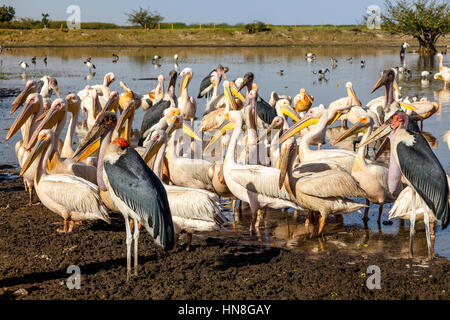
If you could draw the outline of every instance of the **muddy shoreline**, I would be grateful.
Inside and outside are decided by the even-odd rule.
[[[72,234],[63,235],[55,232],[58,227],[54,222],[62,222],[61,218],[41,205],[27,206],[22,182],[18,179],[0,181],[0,299],[38,300],[57,299],[177,299],[181,300],[214,299],[224,300],[259,299],[275,300],[294,299],[439,299],[448,300],[450,277],[450,261],[437,256],[431,263],[421,259],[390,259],[381,254],[349,255],[337,252],[326,252],[314,254],[301,253],[281,247],[262,245],[246,232],[228,232],[226,237],[217,237],[206,234],[194,235],[192,251],[186,253],[183,236],[181,246],[176,253],[168,253],[155,246],[147,232],[141,234],[139,246],[139,275],[126,282],[126,252],[123,219],[120,215],[112,215],[112,225],[101,222],[89,222],[75,228]],[[65,284],[69,275],[65,272],[70,265],[78,265],[81,271],[81,290],[69,290]],[[365,283],[368,276],[367,269],[369,265],[378,265],[381,271],[381,290],[369,290]],[[34,201],[38,200],[35,194]]]

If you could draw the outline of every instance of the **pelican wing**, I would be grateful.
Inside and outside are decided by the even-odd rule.
[[[169,201],[171,211],[173,218],[175,216],[187,219],[213,222],[220,226],[224,225],[228,220],[221,211],[218,197],[210,192],[199,189],[195,189],[182,187],[165,185]]]
[[[165,249],[172,249],[174,242],[174,231],[172,219],[166,191],[162,183],[150,168],[146,164],[134,149],[128,148],[117,160],[114,164],[107,161],[104,162],[104,168],[110,185],[115,195],[119,198],[145,222],[153,231],[149,230],[155,241],[161,244]]]
[[[76,176],[65,174],[53,174],[42,177],[39,183],[44,183],[49,185],[45,190],[45,194],[58,204],[66,208],[71,212],[76,212],[94,215],[100,219],[110,223],[109,215],[106,208],[103,204],[97,189],[97,186],[90,182],[82,178]]]
[[[296,168],[294,176],[299,180],[295,187],[301,192],[313,196],[321,197],[325,198],[330,197],[365,197],[367,196],[364,191],[360,188],[358,183],[350,174],[343,170],[332,168],[326,163],[311,163],[302,165]]]
[[[292,201],[292,199],[283,186],[281,190],[279,189],[278,185],[280,170],[275,168],[256,165],[245,165],[235,164],[233,168],[230,171],[230,178],[237,183],[248,190],[262,195],[285,200]]]
[[[402,142],[397,143],[397,150],[399,165],[403,175],[412,185],[433,212],[437,219],[441,221],[444,230],[449,224],[449,206],[448,201],[449,187],[445,171],[429,145],[423,136],[418,132],[407,131],[414,136],[415,143],[410,146]]]

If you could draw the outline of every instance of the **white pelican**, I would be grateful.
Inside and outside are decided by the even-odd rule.
[[[355,124],[361,116],[365,115],[365,111],[361,108],[362,104],[358,98],[357,98],[355,93],[353,89],[353,86],[351,82],[346,82],[347,93],[347,97],[340,98],[334,101],[329,104],[328,109],[334,108],[338,106],[345,105],[349,106],[350,110],[342,115],[340,116],[341,123],[341,127],[343,127],[343,123],[347,124],[347,120]]]
[[[15,150],[18,160],[20,166],[23,167],[23,162],[29,154],[25,147],[28,143],[31,136],[37,128],[39,124],[36,120],[42,114],[43,108],[43,100],[41,95],[37,93],[31,93],[26,99],[26,105],[9,130],[5,140],[7,141],[17,132],[19,128],[22,130],[22,136],[23,140],[17,142],[15,146]],[[37,166],[37,162],[32,165],[32,166],[23,176],[25,189],[29,194],[29,205],[32,205],[32,192],[34,184],[34,177]]]
[[[393,195],[397,190],[399,186],[389,186],[388,181],[388,168],[382,164],[368,163],[365,157],[365,147],[363,147],[358,149],[351,172],[352,175],[367,195],[366,201],[368,206],[370,202],[379,204],[378,224],[380,220],[383,208],[383,204],[392,202],[396,199]],[[365,142],[373,131],[373,120],[369,117],[363,117],[355,125],[344,133],[333,142],[334,144],[360,131],[365,131],[361,143]],[[368,211],[369,207],[366,207],[364,214],[364,221],[368,222]]]
[[[365,193],[359,186],[355,179],[347,172],[343,170],[337,164],[323,162],[321,163],[310,163],[304,164],[294,167],[296,155],[293,139],[291,137],[282,147],[282,153],[279,173],[279,188],[284,187],[297,204],[302,207],[307,211],[307,218],[305,222],[305,227],[308,232],[310,216],[311,211],[320,213],[318,234],[322,235],[328,214],[344,214],[357,211],[367,206],[347,198],[350,197],[366,197]]]
[[[150,91],[148,95],[152,103],[152,105],[154,105],[158,102],[163,99],[164,95],[164,77],[162,74],[158,76],[158,85],[154,89]],[[145,110],[144,107],[143,110]]]
[[[275,106],[278,100],[283,99],[285,99],[289,101],[290,104],[292,100],[292,99],[290,96],[286,95],[279,95],[277,92],[273,91],[272,91],[270,96],[269,103],[272,107],[276,107]]]
[[[242,131],[243,120],[241,111],[231,111],[225,115],[225,120],[221,127],[220,131],[225,133],[227,129],[234,129],[227,149],[223,167],[223,173],[225,181],[230,191],[237,199],[249,203],[252,216],[250,227],[250,233],[259,227],[259,221],[262,214],[261,209],[268,207],[275,209],[288,208],[298,208],[292,201],[292,199],[284,188],[278,189],[278,182],[280,171],[275,168],[256,165],[249,165],[239,164],[234,161],[237,141]],[[253,100],[256,100],[256,92],[252,90],[248,97]],[[218,136],[214,136],[208,144],[214,143]]]
[[[178,107],[182,116],[184,120],[189,120],[192,127],[194,119],[195,121],[195,116],[197,105],[196,101],[193,97],[188,95],[188,86],[193,76],[192,68],[184,68],[180,74],[181,79],[180,90],[180,95],[178,99]]]
[[[301,88],[299,92],[294,98],[294,107],[299,113],[308,111],[311,106],[315,98],[307,93],[305,88]]]
[[[64,220],[64,229],[57,232],[71,232],[75,221],[90,220],[95,220],[99,219],[110,223],[109,217],[106,209],[102,203],[97,190],[97,186],[79,177],[66,174],[47,174],[46,166],[51,154],[55,150],[57,138],[52,130],[42,130],[38,137],[36,145],[26,160],[20,174],[22,176],[30,166],[38,157],[41,153],[45,153],[39,159],[38,167],[35,175],[34,182],[36,192],[42,204],[52,211],[60,215]]]

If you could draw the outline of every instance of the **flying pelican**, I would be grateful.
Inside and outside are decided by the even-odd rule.
[[[188,86],[193,76],[192,68],[184,68],[180,74],[181,80],[180,91],[180,95],[178,99],[178,107],[184,120],[189,120],[192,127],[194,122],[195,116],[197,105],[196,101],[193,97],[188,95]]]
[[[294,167],[295,158],[296,158],[294,142],[291,137],[282,147],[282,153],[279,173],[279,188],[284,187],[297,204],[302,207],[307,211],[307,218],[305,222],[305,227],[308,232],[311,211],[320,213],[318,235],[322,235],[328,214],[344,214],[357,211],[367,206],[347,198],[350,197],[366,197],[364,190],[361,189],[355,179],[347,172],[341,169],[339,165],[328,162],[302,164],[298,166]]]
[[[207,97],[211,95],[213,90],[213,85],[214,81],[217,77],[218,74],[220,74],[224,77],[225,77],[225,73],[228,72],[229,68],[227,67],[223,67],[220,63],[217,68],[212,70],[202,81],[200,85],[199,93],[197,98],[199,99],[206,96]],[[219,78],[219,82],[220,80],[222,78]]]
[[[55,150],[57,138],[54,132],[46,129],[41,131],[38,136],[36,145],[25,161],[19,176],[22,176],[42,152],[44,154],[39,159],[38,167],[35,174],[34,183],[37,195],[44,206],[63,217],[64,221],[64,229],[56,231],[65,233],[71,232],[75,221],[90,220],[95,220],[99,219],[110,223],[109,217],[106,209],[102,203],[97,190],[97,186],[79,177],[66,174],[47,174],[46,165],[53,151]]]
[[[432,252],[429,223],[430,219],[429,208],[442,225],[443,230],[447,227],[449,222],[448,183],[445,171],[415,123],[405,112],[399,110],[376,130],[372,134],[360,147],[389,135],[391,153],[391,157],[396,161],[391,161],[389,171],[389,185],[399,185],[402,176],[407,185],[413,189],[412,196],[412,211],[410,219],[410,257],[413,253],[412,241],[416,215],[416,201],[417,193],[422,199],[424,204],[427,204],[423,207],[429,259],[432,257]]]
[[[193,233],[197,232],[212,231],[217,230],[227,223],[227,219],[221,211],[218,197],[214,194],[205,190],[182,187],[174,185],[163,184],[166,190],[175,232],[178,235],[183,231],[187,232],[187,245],[186,250],[189,252]],[[156,155],[153,172],[161,179],[161,171],[167,140],[167,133],[163,130],[158,130],[153,132],[150,138],[150,143],[145,152],[144,161],[147,162],[145,158]],[[174,249],[176,250],[178,236],[177,236],[176,236]],[[167,131],[171,131],[170,127]]]
[[[259,228],[259,224],[262,213],[262,209],[268,207],[275,209],[288,208],[298,208],[293,202],[286,190],[284,188],[278,189],[277,183],[280,173],[278,169],[264,166],[239,164],[234,161],[237,141],[242,131],[243,119],[242,113],[238,111],[231,111],[225,115],[225,120],[219,131],[224,133],[228,129],[234,129],[227,149],[223,167],[223,173],[225,181],[230,191],[237,199],[249,203],[252,216],[250,227],[250,233]],[[248,95],[254,109],[257,97],[256,93],[253,89]],[[214,143],[220,136],[216,135],[209,141],[207,146]]]
[[[389,186],[388,181],[388,168],[382,164],[368,163],[365,158],[365,148],[359,148],[356,155],[351,172],[351,174],[365,192],[367,194],[366,203],[369,206],[370,202],[379,204],[378,224],[380,220],[383,208],[383,204],[392,202],[396,199],[393,195],[396,191],[398,186]],[[371,134],[373,130],[373,120],[369,117],[362,117],[354,126],[345,132],[333,142],[333,145],[353,134],[356,134],[361,131],[365,131],[361,143],[365,142]],[[367,207],[364,213],[364,221],[368,222],[368,211],[369,207]]]

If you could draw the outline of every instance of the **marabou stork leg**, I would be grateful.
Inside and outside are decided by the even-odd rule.
[[[425,226],[426,236],[428,251],[428,259],[432,259],[432,248],[430,232],[430,222],[428,209],[426,206],[424,200],[423,202],[424,218],[424,222]]]
[[[370,201],[366,199],[366,203],[367,207],[365,208],[364,213],[363,220],[365,224],[369,221],[368,213],[369,211],[370,205]]]
[[[133,237],[134,245],[134,275],[137,276],[138,272],[138,240],[140,232],[138,224],[138,222],[135,218],[134,223],[134,233]]]
[[[409,257],[412,258],[413,256],[413,235],[415,226],[416,214],[416,193],[413,189],[412,196],[412,210],[410,218],[410,234],[409,253]]]
[[[187,244],[186,251],[190,251],[190,248],[192,240],[192,233],[188,232],[187,232],[186,236],[187,240]]]
[[[125,220],[126,234],[127,255],[127,282],[130,278],[131,274],[131,251],[132,237],[131,230],[128,218],[128,215],[124,215]]]
[[[381,220],[381,216],[383,212],[383,204],[380,204],[379,207],[378,217],[377,221],[379,224]]]

